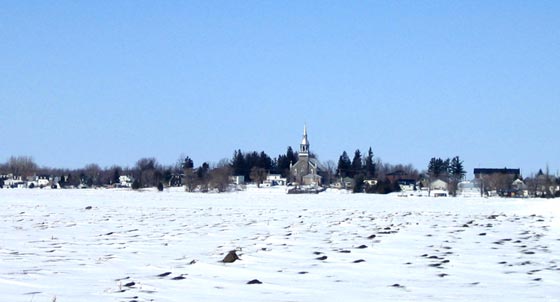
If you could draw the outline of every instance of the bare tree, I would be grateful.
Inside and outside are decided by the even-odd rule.
[[[140,182],[142,187],[153,187],[157,185],[160,181],[163,175],[161,170],[161,166],[157,162],[156,158],[143,158],[138,160],[136,164],[137,176],[135,175]]]
[[[254,167],[251,170],[250,175],[251,179],[257,184],[257,187],[260,187],[260,183],[261,185],[263,181],[266,180],[267,175],[267,171],[264,168]]]
[[[184,176],[183,181],[185,186],[185,190],[188,192],[192,192],[196,189],[198,182],[198,177],[195,171],[192,167],[189,167],[184,169]]]
[[[83,181],[84,181],[86,185],[90,187],[95,185],[97,186],[101,185],[100,178],[102,169],[96,164],[91,163],[85,166],[83,170],[84,177]]]
[[[553,198],[554,194],[554,189],[553,184],[554,182],[550,174],[549,167],[547,163],[546,167],[546,171],[544,177],[545,177],[544,184],[544,194],[546,198]]]
[[[333,160],[329,160],[322,164],[326,170],[322,171],[323,183],[326,185],[330,185],[333,181],[335,177],[336,173],[337,165]]]
[[[512,185],[514,180],[514,176],[509,174],[497,173],[492,173],[494,174],[484,175],[481,176],[482,188],[484,194],[489,194],[489,192],[494,191],[498,194],[504,194],[512,189]]]
[[[7,171],[9,171],[7,163],[2,164],[1,162],[0,164],[0,175],[4,174],[8,174],[9,172]]]
[[[210,187],[219,191],[217,192],[225,192],[229,185],[230,181],[230,177],[232,174],[232,170],[229,166],[225,165],[225,166],[218,167],[213,169],[209,172],[209,177]]]
[[[15,157],[13,156],[9,158],[7,165],[7,170],[15,176],[29,177],[34,175],[38,169],[37,165],[34,161],[32,157],[28,156],[19,156]]]

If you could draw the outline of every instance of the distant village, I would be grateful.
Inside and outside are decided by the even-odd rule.
[[[458,156],[449,159],[435,158],[430,159],[427,170],[420,172],[410,165],[392,165],[375,160],[371,147],[364,155],[357,149],[352,160],[344,150],[337,163],[333,161],[320,162],[311,150],[305,125],[298,153],[289,146],[286,153],[273,159],[264,152],[249,152],[235,151],[232,159],[221,160],[218,164],[203,163],[196,168],[193,160],[187,156],[180,159],[174,166],[160,166],[155,158],[144,158],[139,160],[133,168],[124,168],[117,166],[103,169],[95,164],[88,165],[82,169],[72,170],[41,168],[28,156],[11,157],[5,164],[0,165],[0,189],[55,189],[124,188],[139,190],[147,188],[156,188],[161,191],[170,187],[183,187],[188,192],[223,192],[243,190],[250,184],[260,187],[284,186],[288,194],[319,193],[327,189],[347,190],[356,193],[396,194],[403,197],[413,196],[454,197],[496,196],[518,198],[540,197],[547,198],[560,197],[560,178],[541,170],[529,177],[523,177],[519,168],[477,168],[473,169],[474,179],[466,181],[462,162]]]

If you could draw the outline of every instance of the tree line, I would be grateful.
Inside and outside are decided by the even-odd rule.
[[[224,159],[215,164],[204,162],[196,167],[193,159],[188,156],[180,156],[179,160],[173,165],[162,165],[154,157],[140,158],[133,167],[124,167],[116,165],[109,167],[103,168],[96,164],[89,164],[82,168],[74,169],[63,169],[44,167],[39,167],[31,156],[11,156],[6,163],[0,165],[0,189],[4,184],[5,177],[9,174],[20,177],[25,180],[38,175],[43,175],[56,178],[58,184],[61,188],[114,186],[121,184],[121,176],[130,176],[133,180],[131,187],[135,189],[168,186],[186,186],[187,191],[198,189],[202,191],[215,190],[222,192],[226,190],[230,182],[230,176],[236,175],[243,176],[246,181],[261,184],[266,178],[268,174],[279,174],[285,178],[289,176],[290,165],[295,163],[298,158],[297,152],[293,151],[292,147],[288,147],[286,153],[273,158],[263,151],[259,152],[255,151],[245,152],[238,150],[234,151],[232,159]]]
[[[230,159],[223,159],[216,164],[204,162],[197,166],[189,156],[181,156],[175,164],[167,165],[162,164],[152,157],[140,158],[133,167],[112,166],[103,168],[93,163],[77,169],[67,169],[40,167],[30,156],[12,156],[4,163],[0,163],[0,188],[4,187],[7,175],[18,176],[25,180],[40,175],[53,177],[61,188],[117,186],[121,183],[121,176],[130,177],[133,181],[131,185],[133,189],[156,187],[161,190],[168,186],[184,186],[187,191],[199,190],[203,192],[213,190],[221,192],[226,191],[231,182],[231,176],[242,176],[246,182],[253,182],[260,186],[269,174],[278,174],[290,181],[290,166],[298,161],[298,153],[288,146],[286,152],[275,157],[271,157],[263,151],[254,151],[244,152],[236,149]],[[404,177],[410,181],[416,181],[420,187],[427,186],[436,179],[440,179],[448,183],[448,189],[451,195],[456,196],[458,189],[458,185],[466,175],[463,162],[458,156],[450,158],[431,157],[425,171],[420,172],[411,165],[383,163],[380,159],[375,157],[371,147],[364,153],[356,149],[351,160],[346,151],[342,152],[336,163],[330,160],[321,163],[321,175],[325,186],[336,182],[345,183],[346,178],[352,180],[351,189],[355,192],[378,193],[388,193],[400,190],[400,183]],[[506,197],[514,188],[513,181],[517,179],[522,180],[530,196],[559,197],[560,178],[550,175],[547,167],[546,172],[541,171],[526,178],[519,175],[494,175],[486,176],[482,179],[484,194],[493,191]],[[309,157],[317,158],[314,153]]]
[[[156,187],[161,183],[173,184],[173,176],[182,171],[175,165],[166,166],[161,164],[154,158],[140,158],[132,168],[115,165],[109,167],[103,168],[96,164],[88,164],[82,168],[74,169],[68,169],[41,167],[35,163],[32,157],[26,156],[11,156],[6,163],[0,165],[0,175],[4,176],[0,180],[0,185],[3,185],[7,175],[12,175],[23,180],[28,180],[35,176],[41,176],[50,177],[57,180],[58,185],[62,188],[85,186],[88,187],[98,187],[103,186],[116,185],[121,182],[121,176],[129,176],[135,179],[137,187]]]

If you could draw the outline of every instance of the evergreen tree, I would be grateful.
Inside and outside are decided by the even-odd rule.
[[[259,155],[260,154],[255,151],[251,152],[249,152],[245,154],[245,159],[244,174],[245,179],[250,179],[250,173],[252,168],[258,165],[260,157]]]
[[[182,164],[181,165],[183,170],[187,169],[191,169],[194,168],[194,164],[193,160],[189,157],[187,156],[184,160]]]
[[[361,173],[357,173],[354,178],[354,182],[353,193],[360,193],[364,192],[364,175]]]
[[[272,168],[272,159],[263,151],[262,150],[258,157],[257,161],[254,166],[261,168],[262,168],[266,171],[270,171]]]
[[[444,160],[440,158],[438,158],[432,157],[429,163],[428,170],[429,177],[433,179],[446,177],[449,169],[449,159]]]
[[[449,167],[449,174],[454,178],[458,180],[462,180],[466,173],[464,169],[463,162],[464,161],[460,160],[459,156],[455,156],[450,162]]]
[[[345,150],[339,158],[337,169],[337,176],[340,177],[347,177],[351,171],[352,164]]]
[[[371,146],[368,151],[367,155],[365,159],[365,163],[364,168],[366,177],[369,179],[374,178],[376,173],[376,168],[375,164],[373,160],[373,154]]]
[[[380,194],[388,194],[392,192],[393,192],[393,185],[389,179],[384,179],[386,180],[380,181],[378,182],[375,188],[374,192]]]
[[[163,181],[167,184],[171,186],[173,186],[170,184],[173,176],[173,171],[169,167],[163,172],[162,177]]]
[[[283,176],[281,177],[287,177],[288,173],[289,175],[290,163],[287,156],[285,155],[279,155],[276,161],[277,173],[279,173]]]
[[[361,153],[358,148],[355,152],[351,165],[351,173],[349,173],[350,178],[351,177],[355,177],[357,175],[362,173],[362,160]]]
[[[273,174],[281,174],[281,172],[278,168],[278,164],[277,159],[272,159],[271,157],[271,166],[270,173]]]
[[[114,168],[113,173],[111,180],[111,181],[113,184],[117,184],[120,183],[120,179],[121,173],[120,168],[116,167],[118,168]]]
[[[207,176],[209,169],[209,164],[205,162],[197,169],[197,174],[198,178],[202,180],[203,179]]]
[[[234,152],[234,154],[231,165],[233,175],[239,176],[240,175],[245,175],[245,159],[243,153],[240,151],[242,150],[238,150]]]
[[[298,161],[298,157],[297,153],[293,151],[292,146],[288,147],[286,155],[289,162],[288,163],[294,164]]]
[[[456,156],[450,161],[449,168],[449,172],[451,183],[450,190],[452,195],[456,197],[458,187],[458,183],[463,179],[466,173],[465,169],[464,171],[463,163],[458,156]]]
[[[80,183],[80,179],[72,174],[70,173],[69,173],[66,179],[65,185],[68,186],[72,186],[77,187]]]
[[[138,190],[141,186],[140,181],[137,179],[135,179],[132,184],[131,187],[134,190]]]
[[[280,173],[283,177],[288,177],[290,170],[290,164],[294,165],[297,161],[297,156],[293,151],[291,147],[288,147],[285,155],[279,155],[276,161],[276,173]]]
[[[60,187],[61,188],[65,188],[66,184],[66,177],[63,173],[60,177],[60,179],[58,183]]]
[[[207,192],[208,191],[209,181],[208,172],[209,174],[209,164],[205,162],[197,169],[197,173],[198,182],[196,183],[199,183],[203,192]]]

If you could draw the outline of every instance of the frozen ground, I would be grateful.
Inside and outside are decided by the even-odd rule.
[[[287,195],[281,190],[266,189],[224,194],[190,194],[179,191],[143,192],[107,190],[0,190],[0,301],[129,301],[445,301],[560,301],[560,200],[540,200],[403,197],[326,192],[318,195]],[[241,260],[233,263],[220,262],[228,251],[237,249]],[[246,284],[256,278],[263,284]]]

